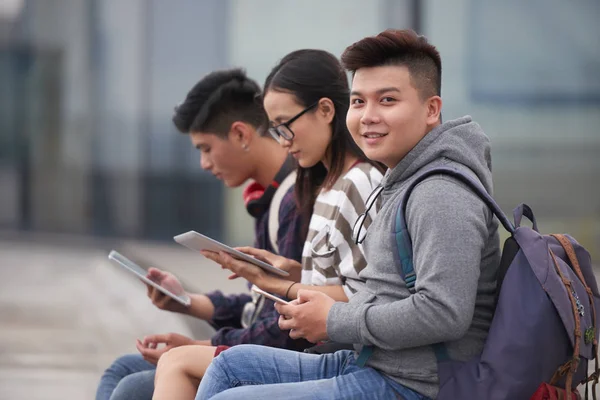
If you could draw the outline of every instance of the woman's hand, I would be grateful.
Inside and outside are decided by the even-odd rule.
[[[298,262],[294,260],[286,258],[282,256],[274,254],[266,250],[258,249],[251,247],[238,247],[235,249],[273,266],[289,273],[291,275],[286,279],[296,282],[300,282],[301,279],[302,265]]]
[[[234,279],[238,277],[243,277],[253,284],[266,291],[281,295],[281,291],[285,292],[287,286],[291,281],[280,278],[268,273],[263,269],[245,261],[236,259],[223,252],[218,253],[205,250],[201,252],[204,256],[221,265],[223,269],[227,269],[235,273],[228,279]]]

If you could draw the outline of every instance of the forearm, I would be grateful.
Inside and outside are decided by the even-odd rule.
[[[191,304],[187,310],[187,314],[206,321],[209,321],[213,319],[215,308],[212,302],[208,296],[201,294],[190,294]]]
[[[264,289],[281,297],[286,297],[289,299],[296,299],[299,290],[310,290],[322,292],[337,301],[344,302],[348,302],[348,298],[342,286],[340,285],[329,285],[319,286],[302,284],[289,280],[279,280],[270,285],[270,288]]]
[[[308,290],[317,291],[325,294],[332,298],[336,301],[341,302],[348,302],[348,298],[343,288],[343,286],[339,285],[329,285],[319,286],[302,284],[298,283],[293,285],[290,290],[288,295],[291,300],[297,298],[298,292],[300,290]]]
[[[371,304],[335,303],[330,311],[327,322],[327,333],[332,340],[344,343],[358,343],[368,345],[373,345],[381,349],[394,350],[417,347],[440,342],[455,340],[463,336],[468,328],[473,312],[473,305],[471,301],[463,302],[464,298],[430,298],[425,295],[418,293],[405,299],[386,304]],[[467,294],[465,287],[464,290],[456,290],[456,294],[464,294],[467,299],[474,298],[474,293]]]

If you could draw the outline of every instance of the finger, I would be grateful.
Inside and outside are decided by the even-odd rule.
[[[268,263],[271,264],[275,255],[267,251],[262,249],[258,249],[251,247],[237,247],[236,250],[252,256],[260,260]]]
[[[241,276],[240,271],[244,271],[261,270],[260,268],[248,262],[241,260],[236,259],[232,257],[228,254],[224,252],[219,253],[220,258],[220,262],[222,266]]]
[[[295,339],[305,338],[304,334],[301,330],[295,329],[291,330],[290,330],[289,334],[290,338]]]
[[[164,294],[163,294],[157,289],[153,287],[150,290],[150,298],[154,304],[155,304],[164,297]]]
[[[152,292],[153,287],[151,285],[147,284],[146,283],[147,291],[147,296],[151,298]]]
[[[229,280],[233,280],[239,278],[240,276],[238,274],[234,273],[232,274],[228,277]]]
[[[297,307],[297,305],[291,304],[292,303],[288,304],[275,303],[275,308],[279,314],[284,315],[290,317],[294,317],[296,313]]]
[[[157,301],[157,307],[162,309],[166,308],[169,303],[170,303],[171,299],[169,296],[164,295],[158,300]]]
[[[136,347],[137,349],[145,360],[151,363],[155,364],[159,361],[158,360],[154,355],[148,352],[148,350],[142,343],[138,338],[136,341]]]
[[[154,267],[150,267],[147,271],[147,276],[150,277],[159,277],[163,275],[165,273],[159,269]]]
[[[296,325],[296,320],[292,319],[289,319],[282,315],[279,320],[278,324],[281,330],[285,331],[287,330],[291,330],[298,327]]]
[[[146,277],[154,282],[159,283],[168,275],[166,273],[156,268],[149,268],[147,272],[147,273]]]
[[[215,262],[220,264],[219,254],[218,253],[204,250],[200,252],[202,253],[201,254],[207,258]]]
[[[313,300],[323,294],[322,293],[317,291],[303,289],[299,289],[297,293],[297,299],[299,304],[305,303]]]
[[[164,353],[164,349],[155,349],[141,348],[143,349],[138,349],[145,359],[147,357],[153,359],[158,360],[163,353]]]
[[[142,342],[138,339],[136,339],[136,343],[135,345],[137,350],[142,354],[144,353],[145,347]]]
[[[146,346],[147,346],[151,343],[163,343],[167,344],[171,341],[170,340],[169,334],[154,334],[156,335],[151,335],[144,337],[141,343]]]

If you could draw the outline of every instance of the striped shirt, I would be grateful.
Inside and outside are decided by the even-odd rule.
[[[365,210],[365,203],[370,194],[381,182],[383,175],[378,169],[366,162],[361,162],[352,167],[348,172],[336,181],[330,190],[322,189],[316,199],[309,226],[307,238],[303,248],[302,259],[302,283],[313,285],[342,285],[346,294],[349,298],[365,284],[357,276],[366,265],[362,245],[356,245],[352,239],[352,229],[356,220]],[[370,224],[379,207],[377,203],[371,209],[368,216],[365,220],[365,229]]]

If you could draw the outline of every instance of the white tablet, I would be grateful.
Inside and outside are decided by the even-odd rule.
[[[271,273],[281,276],[289,276],[288,272],[275,267],[251,256],[243,253],[215,240],[194,231],[190,231],[173,237],[175,241],[193,250],[200,251],[205,250],[215,252],[223,251],[235,258],[243,260],[253,264]]]
[[[108,258],[135,275],[144,282],[152,286],[185,306],[190,306],[191,300],[188,295],[184,293],[179,295],[175,294],[169,290],[153,281],[147,278],[147,271],[142,268],[113,249],[109,254]]]

